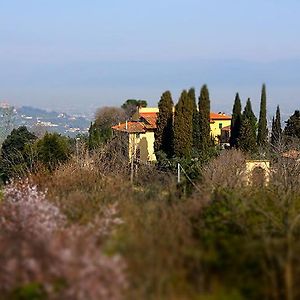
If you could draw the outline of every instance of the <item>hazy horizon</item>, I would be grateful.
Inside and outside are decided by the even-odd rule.
[[[268,115],[272,116],[279,103],[283,114],[287,115],[299,108],[300,84],[300,43],[298,39],[300,24],[299,14],[300,2],[290,0],[285,2],[267,0],[263,1],[214,1],[178,0],[155,1],[145,3],[135,0],[101,3],[90,0],[84,2],[67,0],[63,2],[54,0],[49,3],[40,3],[35,0],[23,2],[12,0],[0,5],[0,36],[1,40],[0,55],[0,101],[6,101],[17,106],[28,105],[43,108],[82,112],[90,112],[98,107],[113,105],[119,106],[128,98],[146,99],[151,107],[156,105],[163,91],[170,90],[176,103],[181,90],[193,86],[199,95],[200,86],[206,83],[210,89],[212,110],[230,112],[236,91],[240,93],[243,103],[250,97],[256,112],[259,106],[261,85],[266,82],[268,97]]]

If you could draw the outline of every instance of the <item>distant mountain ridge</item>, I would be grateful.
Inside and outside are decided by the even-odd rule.
[[[20,108],[16,108],[16,109],[19,114],[32,116],[33,117],[40,117],[44,116],[51,117],[55,117],[59,115],[59,113],[55,111],[49,111],[42,109],[29,106],[21,106]]]
[[[29,106],[14,107],[6,103],[0,106],[1,113],[0,118],[2,123],[8,122],[8,118],[10,118],[10,122],[13,123],[13,127],[26,126],[30,130],[34,132],[36,130],[40,131],[57,132],[63,135],[74,137],[79,134],[86,134],[90,125],[91,120],[87,116],[72,115],[62,112],[53,111],[49,111],[35,107]]]

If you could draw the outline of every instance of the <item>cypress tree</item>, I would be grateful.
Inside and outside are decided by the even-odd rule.
[[[154,146],[155,152],[162,151],[166,153],[168,157],[172,156],[173,148],[173,102],[172,97],[170,91],[165,91],[162,95],[158,105],[159,110],[156,125],[157,123],[157,128],[155,132],[155,139]]]
[[[26,126],[22,126],[12,131],[3,142],[2,147],[0,153],[0,177],[5,183],[9,178],[16,177],[26,174],[30,167],[31,163],[29,158],[28,145],[33,145],[37,137],[33,133],[29,132]]]
[[[271,140],[271,144],[274,146],[276,146],[280,140],[281,138],[282,133],[281,122],[280,109],[278,104],[276,111],[276,113],[275,120],[273,116],[272,125]]]
[[[267,126],[266,109],[266,87],[264,83],[262,87],[261,97],[260,110],[260,114],[259,119],[258,126],[257,143],[259,146],[264,148],[267,144],[268,140],[268,130]]]
[[[256,137],[253,133],[251,122],[249,119],[246,118],[242,120],[242,122],[240,132],[240,136],[238,140],[238,144],[240,149],[247,152],[253,153],[257,152],[257,148]]]
[[[275,119],[273,115],[272,120],[271,135],[271,145],[274,145],[275,139],[274,132],[276,131],[275,126],[276,126],[275,123]]]
[[[193,108],[189,99],[187,91],[184,89],[175,108],[174,127],[174,152],[177,157],[185,157],[187,158],[191,156],[192,145],[193,139],[193,128],[192,124]]]
[[[92,150],[93,150],[98,147],[101,143],[101,134],[99,129],[96,125],[96,123],[91,123],[89,130],[88,144],[90,152]]]
[[[243,112],[242,119],[246,118],[250,120],[250,123],[253,131],[256,137],[256,129],[257,119],[252,109],[252,106],[250,98],[248,98],[246,104],[246,105]]]
[[[241,125],[240,134],[238,140],[238,145],[242,150],[253,153],[257,152],[256,133],[256,122],[257,120],[252,110],[252,107],[250,99],[248,98],[245,108],[243,112]]]
[[[199,138],[200,134],[199,129],[199,113],[197,107],[196,100],[195,89],[194,88],[190,88],[188,92],[189,101],[191,102],[190,104],[192,108],[193,112],[192,117],[193,135],[193,148],[197,150],[198,148],[199,150]]]
[[[239,95],[239,93],[236,93],[236,95],[233,107],[232,118],[231,125],[231,129],[230,146],[233,147],[237,147],[237,144],[240,133],[242,117],[241,109],[241,101]]]
[[[200,92],[199,102],[198,107],[199,105],[199,149],[203,151],[207,151],[211,144],[210,125],[210,104],[209,93],[208,89],[206,85],[203,85]]]
[[[286,126],[284,130],[284,134],[287,136],[295,138],[300,138],[300,111],[298,110],[296,110],[292,116],[291,115],[287,122],[286,120]]]

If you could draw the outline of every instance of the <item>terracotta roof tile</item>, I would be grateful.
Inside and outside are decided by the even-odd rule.
[[[217,113],[211,112],[210,115],[210,119],[213,120],[231,120],[232,118],[232,117],[223,113]]]
[[[140,117],[146,121],[145,127],[146,126],[148,128],[156,129],[156,127],[157,115],[156,114],[152,115],[144,115]]]
[[[146,130],[144,124],[140,122],[127,122],[127,129],[126,127],[126,123],[122,123],[118,125],[112,127],[113,130],[130,133],[142,133],[146,132]]]

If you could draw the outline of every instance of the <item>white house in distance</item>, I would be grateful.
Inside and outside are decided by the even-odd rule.
[[[150,161],[156,161],[154,150],[154,133],[156,129],[156,125],[157,115],[159,111],[158,108],[145,107],[141,107],[133,116],[131,121],[126,122],[112,127],[115,132],[123,133],[128,135],[128,143],[129,147],[128,151],[129,159],[130,161],[133,157],[145,162]],[[221,113],[210,113],[210,120],[211,134],[215,139],[218,143],[221,137],[229,138],[230,133],[231,117],[225,114],[220,112]]]

